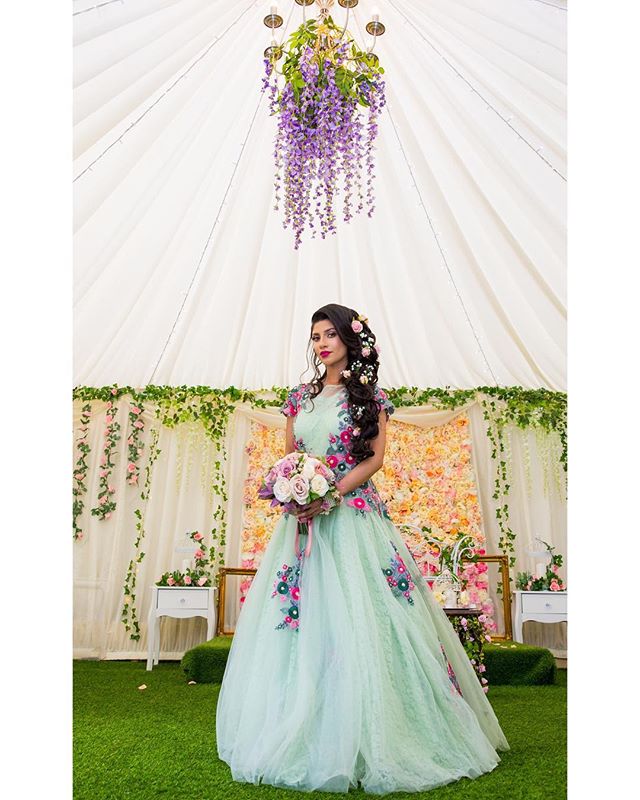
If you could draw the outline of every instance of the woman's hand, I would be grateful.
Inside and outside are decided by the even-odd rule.
[[[300,522],[306,522],[314,517],[322,511],[322,499],[319,498],[304,506],[301,506],[295,510],[295,514]]]

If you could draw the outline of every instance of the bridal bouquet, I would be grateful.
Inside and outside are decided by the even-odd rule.
[[[335,477],[329,466],[321,459],[296,450],[275,463],[266,476],[258,494],[261,499],[271,499],[271,507],[281,507],[284,511],[291,513],[300,508],[305,508],[316,499],[322,499],[321,513],[327,514],[341,502],[342,498],[335,484]],[[308,538],[306,555],[309,555],[311,542],[312,520],[307,521]],[[296,534],[296,554],[298,554],[298,534]]]

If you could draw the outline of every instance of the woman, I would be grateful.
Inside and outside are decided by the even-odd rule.
[[[229,764],[234,780],[305,790],[344,792],[360,784],[368,794],[425,790],[466,776],[473,778],[494,769],[500,760],[496,751],[510,748],[463,648],[393,523],[370,477],[383,466],[386,421],[395,408],[377,385],[378,350],[367,320],[345,306],[329,304],[313,314],[310,339],[315,377],[290,391],[282,410],[287,418],[286,451],[301,450],[326,457],[344,501],[327,515],[321,514],[318,500],[295,515],[285,513],[275,528],[240,614],[218,699],[216,726],[219,757]],[[298,558],[293,545],[298,522],[313,520],[312,551],[306,556],[303,535]]]

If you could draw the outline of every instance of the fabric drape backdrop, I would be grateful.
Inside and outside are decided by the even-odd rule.
[[[210,491],[212,463],[219,457],[201,427],[193,422],[172,428],[163,427],[149,407],[142,414],[146,449],[153,426],[158,428],[160,454],[154,466],[151,489],[146,508],[140,501],[140,490],[126,484],[126,438],[124,432],[112,454],[115,466],[109,481],[116,489],[117,508],[110,520],[100,521],[89,513],[98,496],[100,449],[103,443],[105,403],[94,401],[87,440],[91,447],[84,512],[79,521],[84,539],[74,543],[74,658],[146,658],[147,625],[151,588],[163,571],[180,568],[186,554],[175,549],[184,544],[184,532],[197,529],[204,533],[207,546],[216,497]],[[534,570],[533,560],[526,552],[534,535],[553,545],[566,556],[566,482],[561,466],[559,488],[553,476],[560,445],[555,436],[546,438],[510,425],[504,430],[512,453],[509,503],[512,529],[517,533],[515,571]],[[226,435],[227,527],[226,566],[240,566],[244,482],[247,464],[245,451],[252,420],[284,429],[285,419],[277,409],[256,409],[240,404],[231,417]],[[463,410],[469,414],[472,432],[472,453],[482,511],[487,553],[497,553],[498,531],[493,497],[495,468],[481,407],[474,401],[454,411],[442,411],[429,406],[397,409],[393,419],[425,427],[444,424]],[[138,568],[136,607],[141,630],[141,640],[132,642],[121,621],[124,581],[130,560],[135,556],[135,508],[143,508],[145,533],[140,549],[146,554]],[[161,658],[179,659],[186,650],[206,639],[206,621],[200,618],[181,620],[163,618],[161,622]],[[525,641],[549,647],[559,656],[566,652],[566,625],[529,622],[524,625]],[[117,421],[125,421],[131,404],[125,396],[118,401]],[[238,609],[233,602],[228,604],[225,624],[233,628]],[[74,401],[74,429],[79,427],[82,401]],[[492,586],[498,625],[502,627],[501,605]],[[145,448],[140,465],[145,466],[147,453]],[[525,464],[530,463],[528,480]],[[566,580],[564,567],[559,574]]]

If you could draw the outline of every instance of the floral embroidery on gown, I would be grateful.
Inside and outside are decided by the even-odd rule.
[[[217,703],[216,726],[218,754],[230,767],[233,780],[311,791],[345,792],[358,785],[371,794],[425,790],[466,777],[475,778],[495,768],[501,759],[496,751],[510,748],[457,635],[415,563],[371,478],[345,497],[343,504],[326,516],[315,517],[312,549],[308,558],[295,559],[294,543],[297,519],[286,513],[277,522],[239,616]],[[337,476],[341,477],[356,464],[349,452],[354,426],[344,386],[328,387],[311,399],[309,384],[292,388],[281,411],[294,419],[295,448],[326,457]],[[383,390],[376,388],[376,401],[389,415],[395,410]]]

